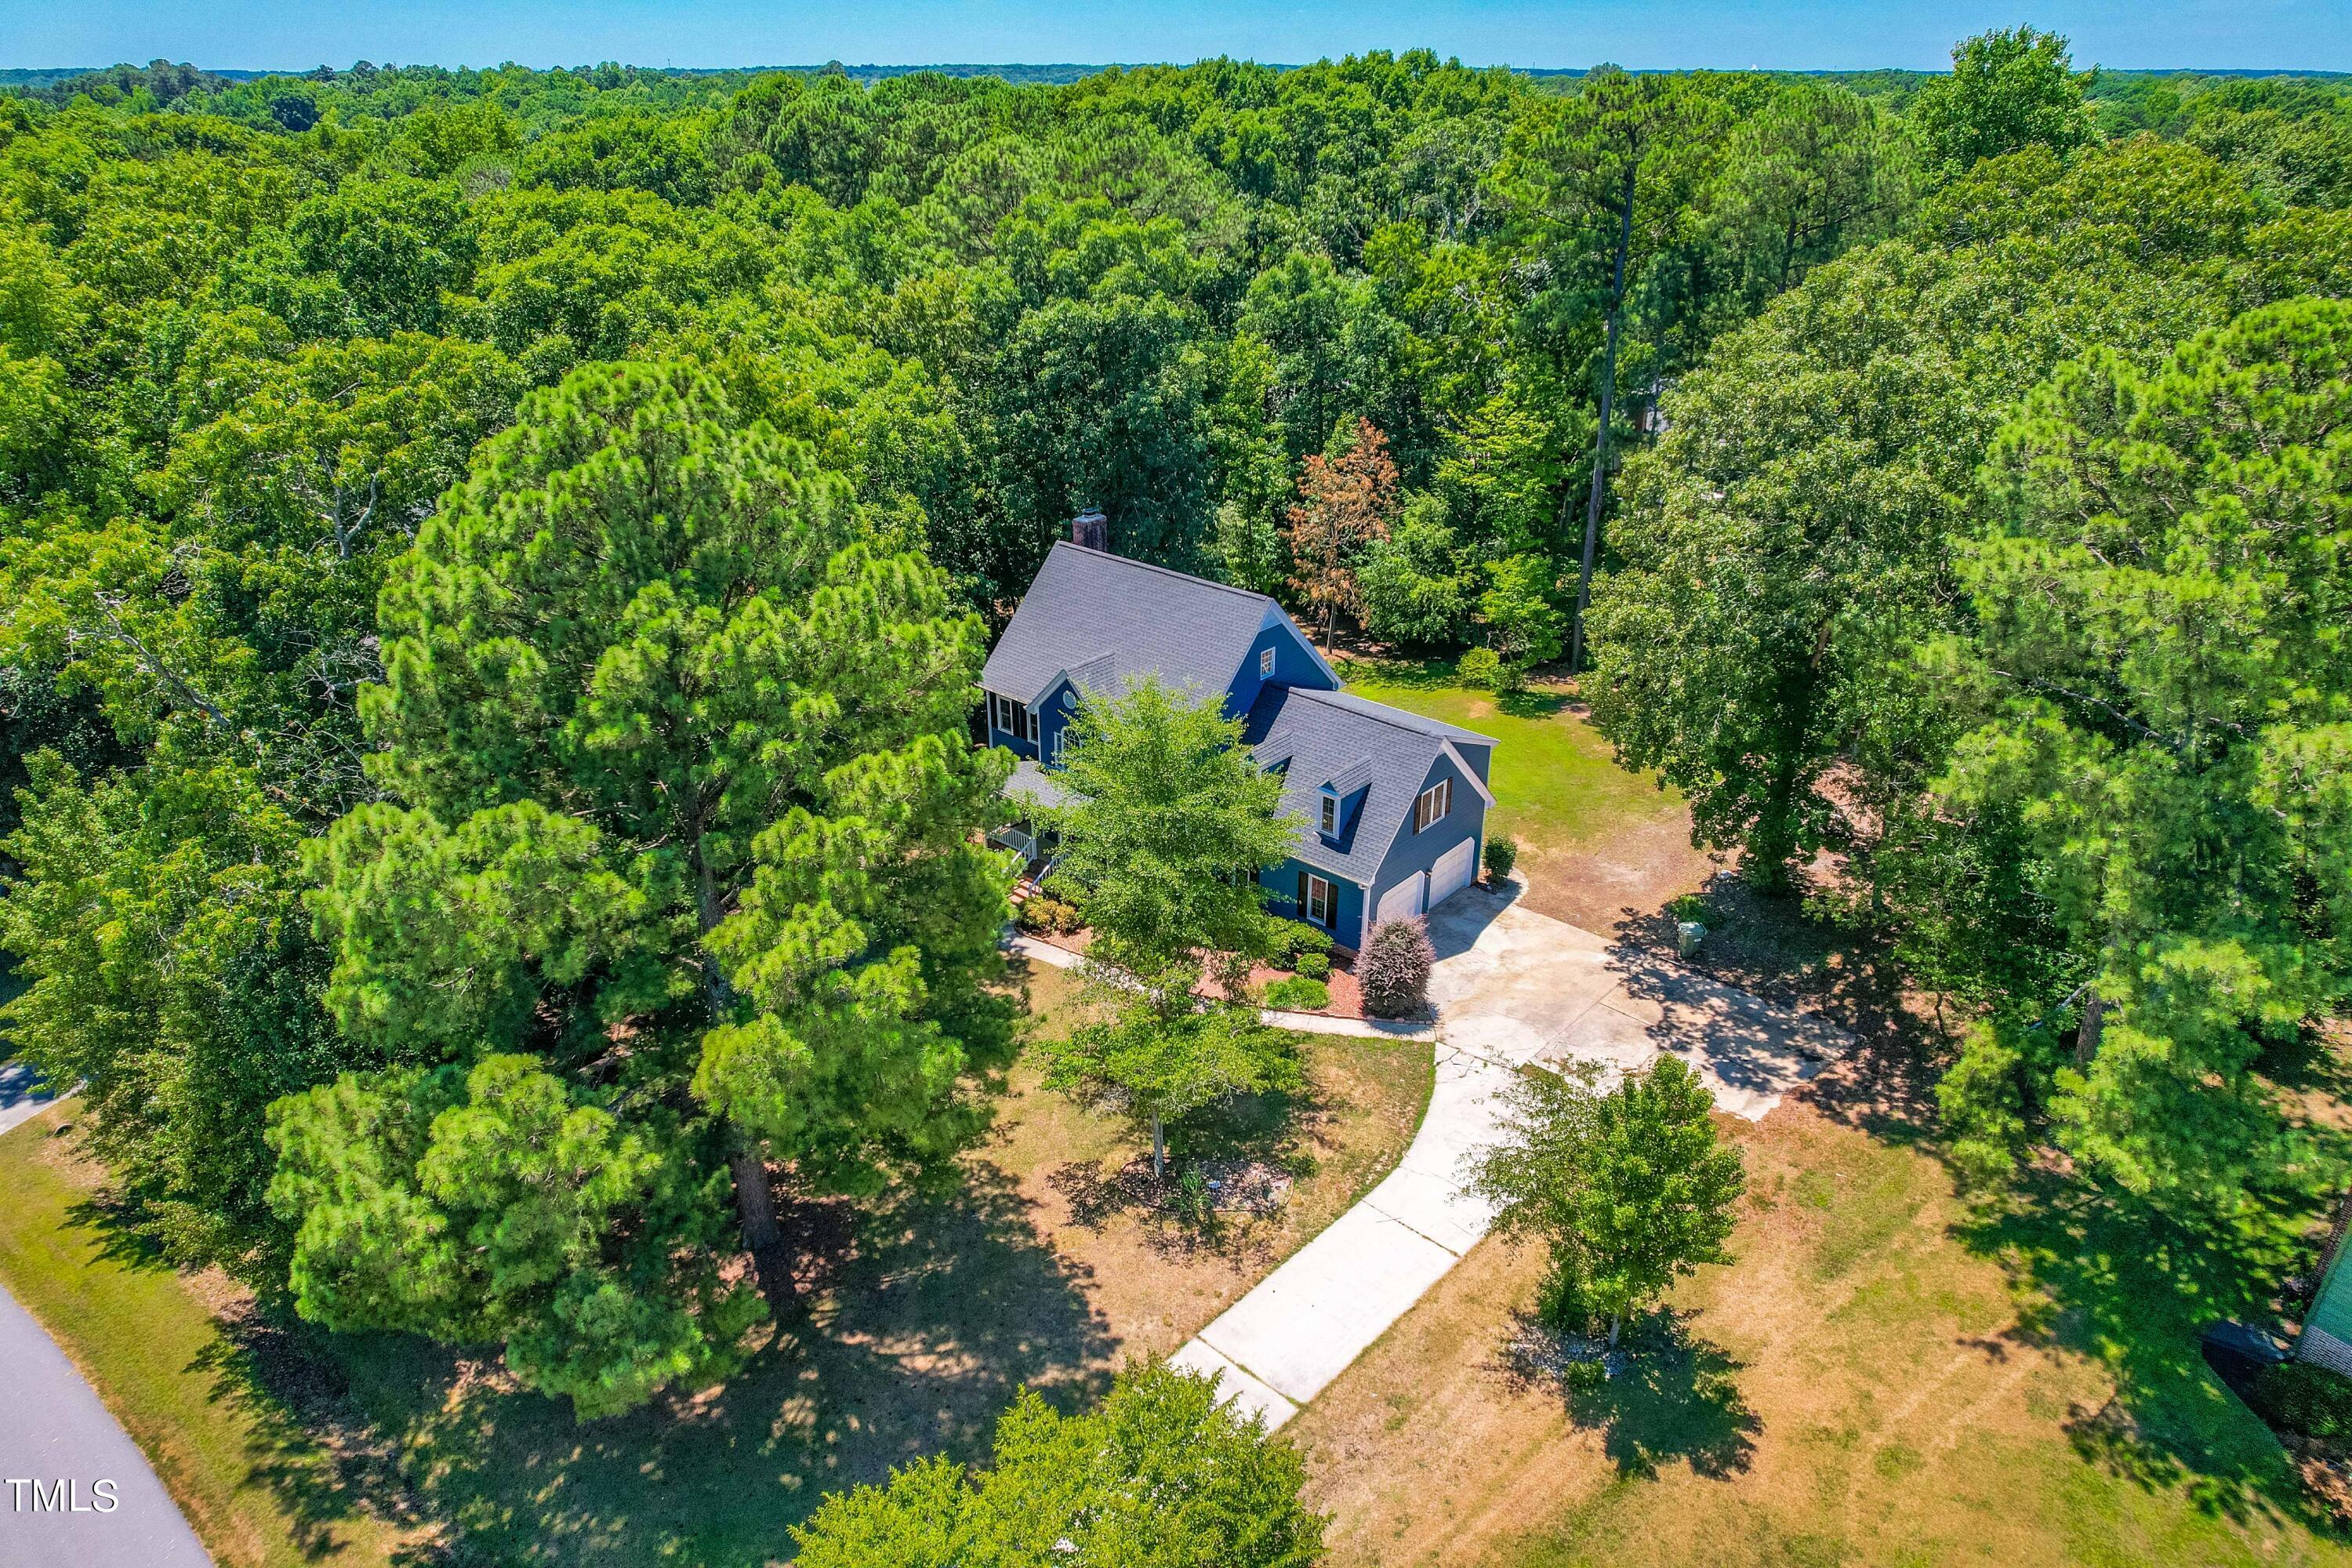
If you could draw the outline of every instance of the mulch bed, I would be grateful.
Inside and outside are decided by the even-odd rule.
[[[1341,950],[1332,952],[1332,968],[1324,982],[1331,996],[1328,1006],[1314,1010],[1318,1015],[1362,1020],[1368,1017],[1354,971],[1357,954]],[[1086,930],[1066,933],[1023,929],[1024,936],[1084,956],[1092,942],[1092,931]],[[1258,965],[1252,969],[1249,984],[1262,993],[1276,983],[1291,977],[1288,972]],[[1221,994],[1205,977],[1195,989],[1203,997],[1215,997]]]

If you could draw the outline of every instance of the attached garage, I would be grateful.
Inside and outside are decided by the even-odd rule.
[[[1475,838],[1467,838],[1442,855],[1428,874],[1428,891],[1426,907],[1433,907],[1470,884],[1475,876],[1477,845]]]
[[[1425,911],[1424,890],[1428,884],[1427,873],[1414,872],[1381,895],[1375,913],[1375,923],[1419,916]]]

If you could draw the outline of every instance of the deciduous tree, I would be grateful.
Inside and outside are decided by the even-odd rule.
[[[1552,1268],[1543,1289],[1543,1309],[1559,1327],[1580,1330],[1591,1315],[1607,1318],[1613,1347],[1625,1317],[1661,1296],[1675,1279],[1704,1265],[1731,1261],[1724,1248],[1746,1181],[1740,1152],[1721,1143],[1713,1126],[1711,1096],[1694,1072],[1676,1058],[1665,1057],[1605,1092],[1596,1089],[1597,1066],[1579,1063],[1565,1075],[1540,1073],[1522,1077],[1505,1092],[1510,1114],[1502,1141],[1471,1157],[1470,1189],[1497,1205],[1497,1232],[1517,1240],[1539,1240],[1549,1248]]]
[[[1286,539],[1297,570],[1292,584],[1320,615],[1322,641],[1329,646],[1335,615],[1341,610],[1360,614],[1362,600],[1355,572],[1360,552],[1373,542],[1387,536],[1396,510],[1397,472],[1381,433],[1367,420],[1342,421],[1334,433],[1331,452],[1307,456],[1298,483],[1299,501],[1290,509]]]
[[[1060,1415],[1032,1392],[1022,1395],[997,1424],[992,1466],[977,1471],[940,1457],[896,1471],[887,1484],[833,1494],[794,1535],[804,1568],[946,1568],[950,1563],[1015,1568],[1307,1568],[1323,1559],[1323,1521],[1300,1500],[1306,1473],[1297,1452],[1223,1403],[1209,1380],[1155,1366],[1123,1374],[1098,1409],[1077,1416]]]

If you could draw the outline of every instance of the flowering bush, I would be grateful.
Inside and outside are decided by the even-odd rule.
[[[1419,1011],[1425,1004],[1427,984],[1435,955],[1420,920],[1393,920],[1379,923],[1372,931],[1357,971],[1367,1012],[1378,1016],[1402,1017]]]

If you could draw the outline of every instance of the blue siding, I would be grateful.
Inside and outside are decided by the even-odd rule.
[[[1031,758],[1036,755],[1037,749],[1024,738],[1016,736],[998,727],[992,717],[988,728],[990,745],[1006,748],[1021,757]]]
[[[1263,686],[1269,683],[1322,690],[1338,689],[1336,683],[1326,675],[1298,634],[1286,619],[1262,629],[1235,676],[1227,696],[1226,711],[1232,718],[1246,714],[1255,702]],[[1260,678],[1259,666],[1263,651],[1271,646],[1276,652],[1276,667],[1271,678]]]
[[[997,727],[992,712],[988,720],[988,736],[991,745],[1002,746],[1024,758],[1051,760],[1056,734],[1068,724],[1075,712],[1075,696],[1066,680],[1044,700],[1039,713],[1040,744],[1034,745],[1025,739]],[[989,712],[993,704],[983,704],[983,712]]]
[[[1377,909],[1380,898],[1410,876],[1432,869],[1439,858],[1466,839],[1480,841],[1480,848],[1473,850],[1474,867],[1482,850],[1486,803],[1450,759],[1441,754],[1415,794],[1415,797],[1443,778],[1454,781],[1449,816],[1418,834],[1412,829],[1412,803],[1374,879],[1370,907]]]
[[[1301,870],[1310,871],[1333,883],[1335,910],[1331,932],[1338,944],[1351,948],[1360,947],[1365,902],[1362,887],[1348,879],[1333,877],[1294,858],[1260,874],[1260,880],[1274,895],[1267,907],[1274,912],[1293,919],[1306,919],[1297,903],[1298,877]]]

